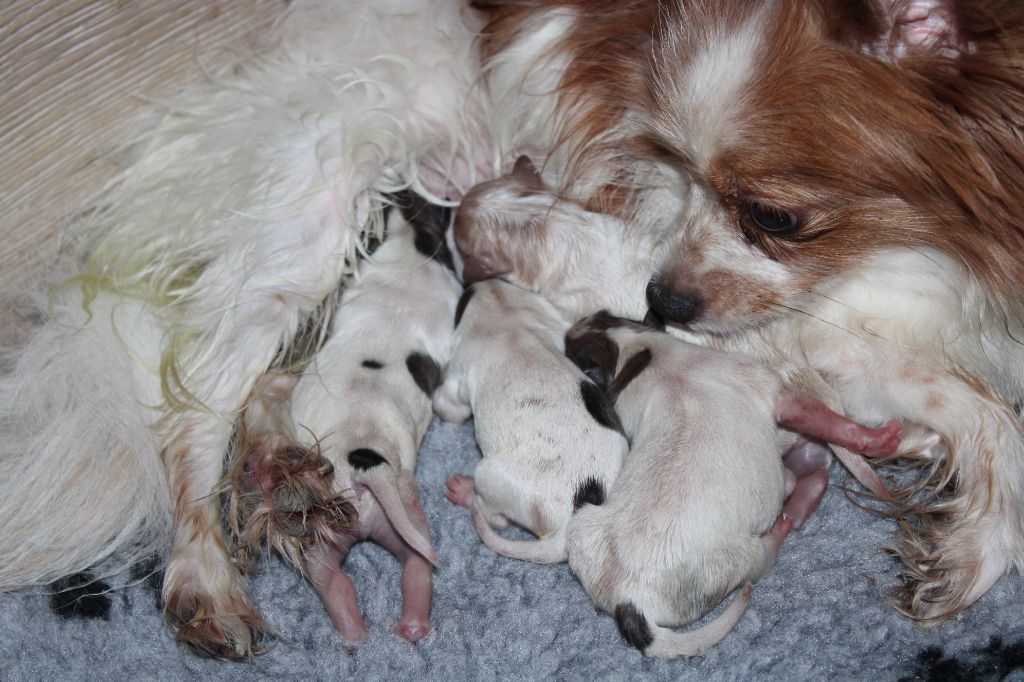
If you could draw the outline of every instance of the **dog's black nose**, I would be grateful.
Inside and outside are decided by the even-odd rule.
[[[677,322],[685,323],[690,321],[696,317],[701,302],[699,297],[693,294],[680,293],[664,287],[656,280],[652,280],[648,285],[646,291],[647,298],[652,310],[663,318]]]

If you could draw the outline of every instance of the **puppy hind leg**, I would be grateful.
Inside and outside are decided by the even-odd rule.
[[[337,547],[318,546],[306,558],[304,568],[325,607],[332,622],[345,641],[344,646],[350,650],[368,638],[368,633],[359,609],[356,590],[351,580],[342,570],[340,565],[345,553]]]
[[[801,434],[845,447],[867,455],[889,455],[895,452],[900,442],[901,429],[898,421],[891,421],[877,429],[859,424],[833,411],[823,403],[807,394],[786,390],[780,397],[776,410],[776,420],[781,426]]]
[[[402,594],[402,613],[394,632],[411,642],[416,642],[428,634],[431,628],[429,619],[432,599],[432,581],[433,565],[419,552],[406,543],[388,522],[382,520],[380,527],[373,532],[372,538],[394,554],[402,564],[401,590]],[[420,503],[418,489],[411,472],[401,471],[398,475],[399,493],[404,503],[409,520],[423,536],[429,538],[429,528]]]

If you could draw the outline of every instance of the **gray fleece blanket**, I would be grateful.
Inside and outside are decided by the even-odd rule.
[[[356,653],[346,653],[312,587],[279,558],[264,558],[250,581],[255,599],[280,637],[271,650],[243,664],[200,659],[177,645],[159,610],[159,574],[142,569],[108,580],[110,590],[97,596],[95,587],[53,595],[41,589],[0,597],[0,680],[166,680],[213,679],[504,680],[874,679],[879,680],[1024,679],[1024,580],[1016,574],[1006,577],[965,614],[930,630],[918,627],[889,607],[888,594],[897,583],[898,565],[878,549],[889,540],[895,524],[852,505],[842,488],[848,482],[844,471],[832,469],[832,486],[821,507],[802,530],[787,539],[774,570],[756,584],[749,609],[735,630],[718,646],[701,658],[664,661],[646,658],[622,641],[610,616],[597,612],[566,566],[539,566],[499,557],[480,543],[467,511],[444,500],[445,477],[453,472],[472,472],[479,458],[470,424],[458,427],[435,420],[421,450],[417,474],[440,562],[435,574],[432,634],[414,646],[391,632],[400,612],[399,564],[386,550],[366,542],[354,547],[344,566],[355,582],[371,637]]]

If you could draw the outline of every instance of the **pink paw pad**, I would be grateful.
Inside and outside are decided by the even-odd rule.
[[[448,478],[447,483],[447,489],[445,493],[446,498],[453,503],[462,506],[469,507],[472,503],[475,496],[475,485],[473,477],[460,474],[455,474]]]

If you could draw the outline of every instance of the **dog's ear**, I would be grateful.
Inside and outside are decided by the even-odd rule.
[[[955,58],[966,49],[960,30],[959,14],[956,0],[881,0],[880,5],[883,15],[883,32],[875,42],[864,46],[866,51],[888,61],[898,62],[908,56],[934,54]]]
[[[568,331],[565,338],[565,355],[584,372],[589,379],[605,390],[614,378],[619,355],[619,347],[607,333],[608,327],[601,324],[601,320],[594,320],[599,316],[593,316],[579,322]]]
[[[521,155],[515,163],[512,173],[513,177],[532,189],[539,191],[545,191],[546,187],[539,173],[530,158],[525,155]]]

